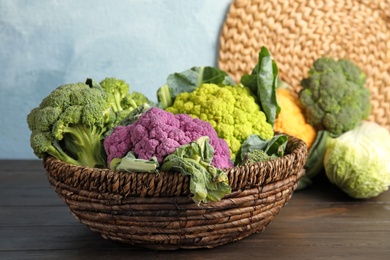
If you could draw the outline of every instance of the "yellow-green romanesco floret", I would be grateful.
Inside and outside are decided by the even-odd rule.
[[[175,114],[183,113],[210,122],[218,134],[219,137],[224,139],[228,143],[231,153],[233,159],[240,148],[243,141],[251,134],[256,134],[267,140],[272,138],[274,134],[272,125],[267,123],[265,114],[261,111],[260,106],[256,103],[255,96],[251,93],[250,89],[241,85],[231,86],[225,86],[221,87],[215,84],[203,84],[191,92],[185,92],[181,93],[176,97],[172,106],[165,109]]]

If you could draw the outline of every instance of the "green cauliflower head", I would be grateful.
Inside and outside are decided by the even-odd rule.
[[[305,108],[307,121],[317,128],[326,130],[334,136],[338,136],[345,132],[354,128],[364,119],[368,117],[371,111],[370,98],[370,92],[365,86],[366,75],[351,61],[346,59],[335,60],[327,57],[322,57],[315,61],[306,78],[301,81],[302,89],[299,94],[299,98]]]
[[[234,159],[236,154],[239,150],[243,141],[251,134],[256,134],[266,140],[271,139],[274,134],[272,125],[267,122],[265,114],[261,110],[259,106],[256,102],[255,96],[251,93],[250,89],[241,85],[229,86],[225,86],[221,87],[215,84],[203,84],[191,92],[183,92],[177,95],[172,106],[165,109],[175,114],[183,113],[202,120],[207,121],[212,125],[218,134],[218,136],[227,142],[231,152],[232,159]]]

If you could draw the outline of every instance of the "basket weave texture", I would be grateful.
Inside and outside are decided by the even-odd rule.
[[[231,5],[221,31],[218,67],[230,74],[237,82],[244,73],[250,73],[258,59],[257,55],[262,46],[266,46],[270,51],[278,65],[281,79],[289,84],[296,93],[301,89],[300,82],[307,74],[315,59],[324,56],[335,58],[347,58],[355,62],[367,75],[366,85],[371,93],[372,112],[368,120],[375,121],[390,130],[390,0],[279,0],[269,1],[263,0],[234,0]]]
[[[191,249],[198,248],[211,248],[242,239],[254,233],[261,232],[276,216],[280,210],[291,197],[299,179],[303,174],[303,167],[307,158],[307,149],[305,143],[301,140],[289,135],[289,140],[286,150],[286,155],[277,159],[265,162],[226,169],[232,193],[227,195],[220,201],[197,205],[191,199],[189,189],[189,177],[176,172],[162,172],[158,174],[117,172],[106,169],[89,168],[71,165],[51,157],[45,159],[44,164],[50,184],[69,207],[73,215],[92,230],[100,233],[104,238],[143,247],[161,250],[171,250],[181,248]]]

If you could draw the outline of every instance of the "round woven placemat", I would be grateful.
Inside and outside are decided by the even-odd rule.
[[[367,75],[366,85],[370,90],[371,94],[372,112],[369,120],[375,121],[390,130],[390,0],[330,0],[326,1],[318,0],[276,0],[272,1],[260,0],[235,0],[231,4],[225,21],[221,30],[218,63],[219,68],[226,71],[238,82],[243,73],[250,73],[258,58],[258,52],[262,46],[266,46],[270,51],[278,65],[281,79],[288,83],[294,91],[298,92],[301,88],[300,83],[301,79],[307,76],[308,71],[312,66],[314,60],[322,56],[328,56],[336,59],[347,58],[355,62]]]

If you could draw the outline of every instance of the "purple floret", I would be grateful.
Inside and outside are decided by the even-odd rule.
[[[210,123],[199,119],[195,119],[186,114],[180,114],[176,115],[159,108],[153,107],[147,111],[131,125],[116,127],[112,133],[105,138],[104,144],[107,155],[108,166],[113,158],[121,158],[126,155],[129,151],[133,151],[138,158],[148,160],[155,155],[159,163],[163,162],[164,158],[180,146],[196,140],[202,136],[208,136],[211,144],[214,149],[214,158],[211,164],[218,168],[228,168],[234,166],[230,160],[230,151],[225,140],[218,138],[217,133]]]
[[[109,166],[112,159],[115,158],[121,158],[126,155],[131,144],[130,135],[131,137],[128,127],[124,126],[119,126],[114,129],[114,130],[110,135],[105,138],[104,143],[104,148],[108,156],[107,160],[108,166]]]

